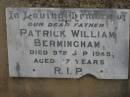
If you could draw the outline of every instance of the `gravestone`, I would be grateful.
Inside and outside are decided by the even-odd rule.
[[[8,44],[9,69],[10,77],[30,77],[61,78],[79,78],[87,74],[91,74],[100,79],[128,79],[128,66],[129,44],[129,11],[125,9],[96,9],[74,8],[7,8],[6,11],[7,36]]]

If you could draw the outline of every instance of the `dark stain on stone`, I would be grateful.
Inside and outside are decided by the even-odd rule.
[[[34,72],[37,70],[33,69],[33,73]]]
[[[116,34],[114,38],[115,38],[115,45],[117,42],[117,34]],[[118,27],[115,27],[114,31],[115,30],[114,32],[117,33],[117,31]]]
[[[107,47],[103,46],[103,50],[106,50],[106,48]]]
[[[113,54],[112,56],[113,60],[115,58]]]
[[[22,75],[20,73],[20,71],[21,68],[19,62],[17,62],[16,65],[16,71],[18,76]]]

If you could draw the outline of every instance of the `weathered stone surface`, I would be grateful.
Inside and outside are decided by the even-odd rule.
[[[130,97],[129,93],[130,95],[130,80],[99,80],[94,78],[93,76],[89,75],[86,76],[77,80],[73,79],[42,79],[22,78],[9,78],[8,67],[7,45],[6,31],[5,14],[5,8],[8,7],[31,7],[36,5],[31,3],[37,1],[35,0],[25,0],[0,0],[0,48],[0,97]],[[89,7],[93,7],[108,8],[108,6],[110,7],[111,8],[117,8],[121,7],[119,6],[118,5],[120,1],[121,6],[122,4],[121,8],[130,8],[130,0],[110,0],[112,1],[108,0],[95,0],[95,4],[94,5],[92,4],[88,5],[88,3],[91,3],[91,0],[81,0],[79,0],[83,2],[84,1],[84,4],[82,3],[85,7],[86,4],[86,8]],[[45,0],[45,3],[43,0],[39,0],[42,2],[38,2],[38,5],[42,7],[58,7],[58,3],[57,1],[57,5],[53,5],[54,1],[54,0],[51,1],[53,2],[48,2],[51,0]],[[72,4],[65,6],[67,7],[74,7],[70,5]],[[84,7],[78,5],[75,7]],[[112,5],[113,6],[110,6],[108,5]],[[68,0],[63,0],[66,1]],[[101,6],[96,6],[99,5]],[[73,1],[75,0],[71,0]]]
[[[6,8],[6,20],[7,28],[8,44],[9,66],[9,73],[11,77],[38,77],[61,78],[79,78],[87,74],[91,74],[96,77],[100,79],[128,79],[128,62],[129,40],[129,10],[109,9],[87,9],[73,8],[69,9],[65,8],[64,9],[60,8]]]

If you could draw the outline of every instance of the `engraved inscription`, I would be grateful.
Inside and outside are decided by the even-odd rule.
[[[91,74],[96,77],[100,79],[128,79],[128,65],[129,43],[129,10],[123,9],[96,9],[74,8],[7,8],[6,12],[7,34],[8,42],[9,68],[9,73],[11,77],[32,77],[65,78],[79,78],[87,74]]]

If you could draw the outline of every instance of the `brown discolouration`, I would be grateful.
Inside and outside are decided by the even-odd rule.
[[[91,76],[85,76],[80,79],[74,80],[76,79],[49,79],[41,78],[43,79],[23,78],[10,78],[9,76],[8,69],[8,65],[7,48],[6,30],[5,17],[5,8],[8,7],[36,7],[34,6],[41,7],[73,7],[98,8],[130,8],[130,0],[0,0],[0,97],[130,97],[130,80],[99,80]]]

